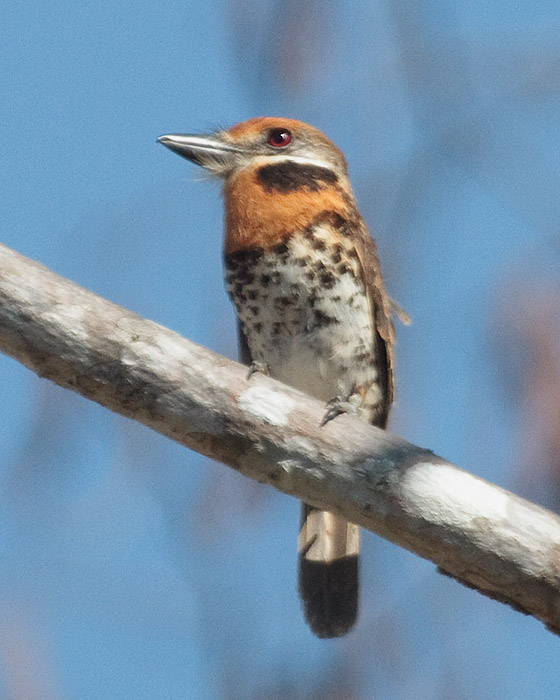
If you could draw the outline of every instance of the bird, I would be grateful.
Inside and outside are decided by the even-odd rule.
[[[241,360],[250,367],[249,376],[258,370],[326,403],[323,425],[345,412],[381,428],[386,428],[394,391],[394,314],[406,322],[405,312],[386,294],[375,243],[360,213],[351,187],[345,155],[324,133],[309,124],[290,118],[258,117],[206,134],[165,134],[157,141],[222,180],[225,206],[224,264],[226,288],[237,314]],[[307,623],[318,638],[335,638],[349,633],[358,617],[360,527],[331,512],[303,504],[298,540],[299,566],[298,586]]]

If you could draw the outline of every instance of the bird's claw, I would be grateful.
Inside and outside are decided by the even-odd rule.
[[[254,374],[258,372],[269,376],[270,372],[270,369],[267,363],[259,362],[254,360],[249,367],[247,378],[248,381]]]
[[[322,427],[338,416],[344,414],[356,415],[358,407],[357,403],[351,399],[353,399],[354,395],[349,397],[337,396],[327,402],[327,410],[320,423],[320,427]]]

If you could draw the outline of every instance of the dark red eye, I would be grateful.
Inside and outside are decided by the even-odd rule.
[[[292,135],[290,131],[286,129],[277,128],[270,131],[268,137],[268,144],[276,148],[281,148],[286,146],[290,144],[292,140]]]

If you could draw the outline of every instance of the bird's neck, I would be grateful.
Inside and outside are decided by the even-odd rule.
[[[267,165],[254,168],[246,168],[228,180],[224,189],[226,218],[224,247],[226,255],[241,250],[256,248],[268,249],[282,242],[295,232],[303,230],[325,211],[347,218],[355,206],[347,179],[338,177],[333,171],[321,168],[299,166],[283,160],[278,165]]]

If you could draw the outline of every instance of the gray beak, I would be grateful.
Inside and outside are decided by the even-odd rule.
[[[237,161],[237,156],[241,154],[241,150],[230,144],[224,142],[217,136],[206,136],[186,134],[169,134],[158,137],[158,142],[183,157],[219,175],[225,176],[235,165]]]

